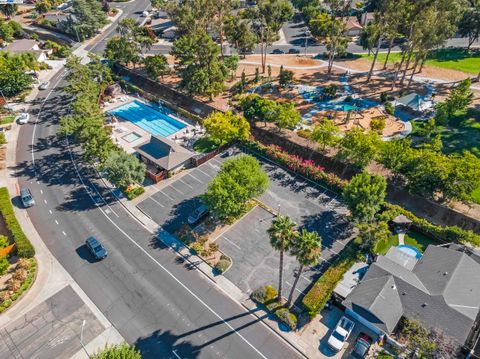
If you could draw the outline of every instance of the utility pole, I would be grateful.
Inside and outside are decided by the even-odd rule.
[[[90,359],[90,356],[83,342],[83,333],[86,322],[86,320],[83,320],[81,328],[80,338],[80,342],[82,347],[86,354],[89,359]]]

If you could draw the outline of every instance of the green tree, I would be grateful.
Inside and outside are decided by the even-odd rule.
[[[160,54],[160,55],[149,56],[145,58],[145,69],[148,74],[151,78],[155,80],[166,75],[170,74],[170,68],[167,59],[164,55]]]
[[[388,223],[381,221],[382,222],[362,223],[358,224],[357,226],[359,233],[355,241],[360,244],[361,248],[368,251],[372,253],[377,253],[376,247],[379,243],[383,242],[387,242],[392,234],[389,228]]]
[[[125,65],[138,63],[140,59],[135,44],[117,35],[113,35],[108,41],[104,53],[105,58],[113,62],[116,62]]]
[[[0,12],[6,16],[8,18],[9,18],[15,15],[15,14],[18,10],[18,5],[16,4],[1,4],[0,7]]]
[[[239,60],[239,56],[237,55],[233,55],[225,57],[224,58],[224,62],[223,60],[224,66],[231,74],[231,77],[232,81],[235,77],[235,74],[238,67]]]
[[[209,35],[205,32],[201,32],[181,37],[174,42],[171,53],[175,58],[176,61],[175,68],[178,74],[181,78],[180,86],[189,93],[193,95],[208,95],[212,101],[214,95],[216,95],[223,91],[224,87],[224,81],[226,74],[225,68],[219,59],[219,46],[215,44]]]
[[[72,15],[73,15],[67,24],[67,31],[74,36],[79,36],[82,41],[95,35],[98,30],[108,23],[106,15],[103,11],[101,2],[94,0],[73,0],[72,7]]]
[[[330,74],[332,70],[335,56],[343,54],[346,50],[349,39],[345,34],[345,23],[342,18],[337,18],[331,14],[321,12],[315,18],[311,20],[309,24],[312,35],[317,38],[318,41],[326,45],[328,53],[328,62],[327,73]]]
[[[53,5],[51,1],[47,0],[42,0],[35,3],[35,10],[38,14],[42,14],[46,13],[52,9]]]
[[[302,230],[295,235],[291,243],[289,251],[292,256],[294,256],[300,265],[298,270],[287,301],[287,306],[290,306],[293,298],[293,294],[300,278],[306,266],[314,266],[318,264],[321,256],[321,243],[322,239],[315,230],[311,232],[302,227]]]
[[[7,52],[0,52],[0,91],[7,97],[13,97],[30,87],[33,81],[31,75],[24,73],[29,70],[38,70],[38,64],[34,56],[30,53],[11,54]]]
[[[203,202],[221,219],[226,220],[240,216],[247,208],[247,202],[256,196],[263,194],[269,186],[269,182],[268,177],[261,167],[258,161],[252,156],[246,155],[226,161],[223,165],[218,174],[210,183],[206,192],[202,197]]]
[[[157,10],[164,9],[167,4],[167,0],[150,0],[151,2],[152,8],[157,9]]]
[[[476,189],[480,187],[480,159],[468,151],[461,154],[453,154],[448,157],[449,170],[446,179],[443,183],[442,189],[443,199],[446,200],[455,200],[466,201],[472,199],[472,192]]]
[[[10,265],[10,264],[7,258],[5,257],[0,257],[0,275],[4,275],[7,271]]]
[[[244,117],[234,114],[230,111],[224,112],[214,112],[207,117],[203,122],[203,125],[206,129],[208,134],[214,141],[220,145],[230,142],[235,139],[242,140],[248,139],[250,135],[250,126]]]
[[[448,112],[450,116],[454,114],[458,111],[466,110],[464,109],[471,104],[473,100],[473,93],[470,87],[471,87],[472,82],[471,78],[467,78],[459,83],[450,93],[449,96],[445,102],[446,107]]]
[[[469,50],[475,41],[478,41],[480,34],[480,3],[477,2],[476,5],[472,2],[473,6],[469,8],[464,12],[462,17],[458,25],[459,34],[463,37],[468,37],[469,40],[467,49]]]
[[[380,149],[380,153],[379,160],[385,167],[391,170],[395,173],[401,173],[404,167],[411,159],[413,155],[413,150],[411,147],[411,139],[402,139],[400,140],[395,140],[382,142]]]
[[[101,351],[93,355],[91,359],[142,359],[141,352],[134,348],[136,347],[131,347],[126,343],[119,344],[112,346],[107,346]]]
[[[352,178],[352,179],[343,190],[343,197],[347,206],[351,213],[353,219],[359,222],[370,222],[374,219],[375,215],[380,209],[384,201],[386,193],[386,181],[383,177],[364,173],[360,173]]]
[[[0,134],[0,146],[5,145],[7,142],[6,137],[5,139],[5,134],[6,133],[2,132]]]
[[[370,131],[364,134],[361,129],[356,128],[344,134],[346,135],[340,140],[340,149],[338,153],[339,159],[350,162],[357,167],[363,169],[372,161],[376,159],[378,154],[381,141],[377,133]]]
[[[116,186],[125,190],[130,185],[143,182],[145,175],[145,165],[141,162],[133,155],[120,150],[121,151],[112,151],[103,165],[103,170],[107,179]]]
[[[278,116],[278,106],[276,102],[272,100],[266,99],[254,94],[246,96],[241,100],[240,105],[244,113],[245,118],[246,118],[250,121],[262,121],[266,124],[267,122],[271,123],[276,121]]]
[[[286,129],[284,128],[293,129],[301,120],[301,115],[295,107],[294,103],[276,103],[276,122],[277,126],[281,129]]]
[[[296,234],[295,230],[296,224],[288,216],[280,216],[276,217],[268,231],[271,246],[280,253],[279,273],[279,277],[278,292],[277,301],[280,303],[282,299],[283,275],[284,257],[284,252],[289,249],[290,245]]]
[[[227,40],[237,51],[239,55],[243,55],[250,52],[254,50],[257,43],[257,38],[251,27],[251,20],[242,18],[239,16],[231,16],[226,19],[225,28],[225,33]]]
[[[321,147],[321,151],[325,151],[327,145],[330,146],[334,146],[338,143],[339,139],[339,135],[340,131],[333,121],[325,118],[319,124],[318,122],[314,124],[310,137],[314,141],[318,143]]]

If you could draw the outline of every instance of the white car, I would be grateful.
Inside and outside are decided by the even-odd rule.
[[[27,113],[21,113],[18,117],[17,115],[16,121],[20,124],[25,124],[29,122],[30,115]]]
[[[44,82],[39,85],[39,89],[41,90],[45,90],[48,89],[48,88],[50,84],[48,81],[46,82]]]
[[[355,325],[353,321],[344,316],[339,320],[336,326],[329,338],[327,343],[330,348],[336,352],[340,351],[343,347],[345,343],[350,335]]]

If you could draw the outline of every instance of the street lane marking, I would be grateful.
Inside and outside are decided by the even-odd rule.
[[[68,235],[63,231],[62,232],[62,233],[64,236]]]
[[[203,182],[197,178],[191,173],[187,174],[190,176],[198,182],[202,184],[203,184]]]
[[[172,350],[172,352],[175,356],[177,359],[182,359],[176,352],[175,350]]]
[[[183,192],[182,192],[174,187],[173,184],[170,186],[168,187],[171,188],[175,190],[177,192],[183,195]]]
[[[52,214],[53,214],[52,210],[50,209],[49,208],[49,213]]]
[[[40,193],[43,194],[43,190],[40,190]]]
[[[199,168],[197,168],[197,170],[205,175],[209,178],[213,177],[207,173],[203,171]]]
[[[265,359],[268,359],[238,331],[228,322],[191,290],[181,281],[172,273],[150,254],[131,237],[121,228],[107,215],[101,207],[97,207],[108,220],[131,242],[150,259],[157,265],[186,291],[200,303],[206,308],[232,331],[235,333],[250,347],[260,356]],[[72,153],[70,148],[68,144],[68,137],[67,139],[67,144],[69,151],[71,160],[74,166],[76,172],[84,188],[86,188],[85,183],[79,172],[76,164],[74,161]],[[89,194],[89,195],[93,202],[93,197]]]
[[[47,200],[44,199],[44,203],[47,204]]]
[[[185,184],[187,186],[191,188],[192,190],[194,187],[190,185],[181,179],[179,179],[180,182]]]
[[[55,222],[58,226],[59,224],[58,220],[56,220],[55,218]]]
[[[164,192],[161,190],[159,192],[165,195],[165,196],[173,201],[175,201],[175,199],[168,195]]]

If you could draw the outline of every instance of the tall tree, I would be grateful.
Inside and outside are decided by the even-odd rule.
[[[339,135],[340,131],[333,121],[325,118],[319,123],[315,123],[312,129],[312,132],[310,138],[314,141],[320,144],[322,151],[325,151],[327,145],[329,146],[333,146],[338,143],[339,139]]]
[[[158,55],[150,56],[146,57],[144,61],[145,65],[145,69],[149,75],[152,79],[156,80],[160,77],[170,74],[170,68],[167,59],[162,53]]]
[[[246,19],[239,16],[228,16],[225,21],[225,35],[228,42],[235,48],[239,55],[243,55],[250,52],[254,50],[257,43],[257,38],[254,32],[253,32],[250,19]]]
[[[290,246],[290,254],[294,256],[300,265],[295,277],[286,305],[288,306],[292,303],[293,295],[299,280],[306,266],[314,266],[318,264],[321,256],[321,243],[322,239],[316,231],[309,232],[306,228],[302,228],[302,230],[294,236]]]
[[[176,59],[175,68],[181,79],[180,86],[189,93],[195,95],[208,95],[212,101],[214,95],[216,95],[224,89],[224,81],[227,72],[219,59],[220,50],[218,45],[214,43],[210,36],[204,32],[200,32],[189,35],[184,35],[174,42],[171,53]]]
[[[102,27],[107,24],[107,18],[105,13],[103,12],[101,2],[94,0],[73,0],[72,7],[72,15],[67,23],[67,30],[70,34],[79,36],[80,40],[84,40],[93,36]]]
[[[472,82],[471,78],[467,78],[459,83],[450,93],[448,98],[446,99],[445,104],[448,115],[451,116],[457,112],[464,110],[472,103],[473,99],[473,93],[471,87]]]
[[[118,187],[124,189],[131,185],[143,182],[145,175],[145,165],[135,156],[127,153],[121,150],[109,152],[110,154],[103,165],[103,170],[107,179],[113,184]]]
[[[277,301],[280,303],[282,299],[283,275],[284,257],[285,251],[289,249],[290,245],[296,234],[295,229],[296,223],[292,221],[289,217],[279,215],[273,222],[271,226],[268,230],[270,241],[271,246],[280,253],[279,273],[279,277],[278,292]]]
[[[0,12],[6,16],[8,18],[9,18],[15,15],[15,14],[18,10],[18,5],[16,4],[0,4]]]
[[[348,131],[340,141],[340,149],[337,155],[340,160],[347,161],[361,169],[365,168],[371,161],[375,160],[379,152],[381,140],[378,134],[372,131],[365,133],[356,127],[355,129]]]
[[[370,222],[374,219],[375,215],[380,209],[386,194],[386,181],[384,177],[374,175],[374,176],[364,173],[360,173],[352,178],[352,179],[344,189],[343,193],[343,197],[347,206],[351,213],[352,217],[359,222]]]
[[[458,26],[459,34],[464,37],[468,37],[468,46],[467,48],[469,51],[474,42],[479,40],[480,34],[480,2],[473,5],[464,12]]]

